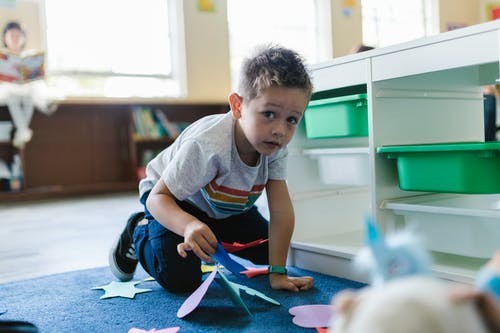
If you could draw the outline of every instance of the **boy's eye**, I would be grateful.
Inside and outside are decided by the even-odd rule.
[[[264,111],[263,114],[265,118],[269,119],[273,119],[275,115],[274,112],[270,111]]]
[[[298,123],[298,119],[295,117],[290,117],[288,118],[287,119],[288,123],[292,124],[293,125],[297,125]]]

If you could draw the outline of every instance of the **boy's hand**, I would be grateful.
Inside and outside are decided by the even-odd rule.
[[[295,292],[308,290],[312,288],[313,284],[313,278],[309,276],[301,277],[290,277],[284,274],[270,274],[269,276],[270,284],[273,289],[278,289],[287,290]]]
[[[187,225],[184,232],[184,242],[179,244],[177,247],[177,251],[181,257],[186,258],[187,256],[186,251],[192,251],[202,260],[206,262],[212,262],[211,255],[216,252],[217,240],[213,233],[207,225],[198,220],[194,220]]]

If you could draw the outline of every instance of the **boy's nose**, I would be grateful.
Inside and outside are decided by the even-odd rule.
[[[284,135],[286,130],[286,127],[280,123],[278,124],[276,124],[273,128],[272,134],[275,136],[276,136],[280,137]]]

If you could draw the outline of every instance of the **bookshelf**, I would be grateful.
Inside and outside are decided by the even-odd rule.
[[[178,103],[162,102],[150,103],[146,100],[139,103],[132,101],[100,101],[94,102],[66,101],[60,104],[56,112],[49,116],[36,111],[31,124],[34,134],[32,139],[22,151],[18,151],[8,142],[0,143],[0,158],[11,164],[13,154],[19,153],[22,161],[23,181],[21,191],[0,191],[0,203],[8,202],[45,199],[78,195],[130,191],[136,191],[138,182],[137,169],[141,163],[139,158],[147,150],[160,150],[172,143],[173,139],[168,137],[142,138],[135,136],[134,124],[132,120],[132,111],[134,107],[144,107],[159,111],[166,115],[171,122],[190,123],[206,115],[227,112],[229,107],[223,103]],[[9,112],[6,107],[0,107],[0,120],[10,120]]]

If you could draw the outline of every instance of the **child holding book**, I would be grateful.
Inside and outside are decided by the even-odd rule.
[[[42,80],[35,80],[27,82],[20,82],[10,81],[20,73],[13,73],[9,75],[9,67],[15,70],[17,68],[8,62],[15,58],[19,58],[25,54],[24,50],[26,43],[26,33],[21,24],[15,21],[11,21],[6,24],[3,30],[2,37],[5,48],[1,54],[6,58],[3,67],[3,74],[0,74],[1,81],[5,81],[0,84],[0,100],[4,101],[7,105],[13,122],[16,129],[13,140],[13,145],[19,148],[23,148],[26,143],[30,141],[33,133],[29,127],[35,108],[45,113],[51,113],[55,111],[55,105],[49,102],[48,89],[46,83]],[[39,72],[28,74],[29,77],[37,77],[43,75],[43,65]]]
[[[201,282],[200,260],[211,262],[218,242],[245,243],[259,239],[269,239],[268,243],[239,252],[240,256],[259,264],[269,264],[269,281],[273,288],[294,291],[311,289],[313,282],[312,277],[289,277],[285,267],[289,245],[294,226],[294,213],[286,182],[286,147],[303,115],[312,91],[310,75],[300,56],[293,51],[278,46],[270,46],[260,50],[244,62],[240,77],[239,91],[229,94],[230,112],[204,117],[185,129],[171,146],[163,151],[146,166],[146,177],[139,184],[140,199],[145,211],[131,215],[117,243],[110,251],[110,267],[116,277],[124,281],[132,279],[138,261],[149,274],[163,287],[174,292],[193,291]],[[253,204],[265,189],[267,194],[270,218],[268,222]]]

